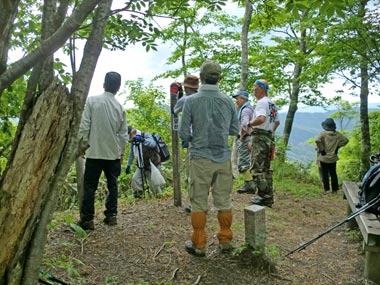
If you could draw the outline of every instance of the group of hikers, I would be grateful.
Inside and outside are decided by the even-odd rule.
[[[191,238],[185,242],[185,248],[188,253],[200,257],[206,256],[207,239],[205,230],[208,210],[208,198],[211,193],[219,225],[217,236],[221,252],[229,252],[232,248],[231,241],[233,237],[231,196],[233,187],[233,179],[231,163],[231,151],[229,145],[229,136],[237,137],[238,157],[238,169],[244,180],[244,185],[236,191],[241,194],[255,194],[250,203],[262,206],[272,207],[274,202],[271,162],[273,158],[274,134],[280,123],[276,106],[269,96],[269,82],[263,78],[255,81],[252,92],[256,100],[255,108],[251,105],[248,91],[241,90],[234,94],[235,104],[231,98],[220,91],[218,84],[222,77],[222,67],[214,61],[206,60],[200,68],[199,78],[194,75],[186,75],[183,84],[186,95],[179,100],[173,110],[176,114],[181,113],[181,119],[178,132],[183,146],[187,148],[186,165],[186,178],[191,209],[190,210],[192,230]],[[157,143],[150,134],[127,126],[125,111],[114,97],[121,85],[121,75],[115,72],[108,72],[105,77],[103,94],[88,97],[85,105],[79,130],[80,153],[85,154],[86,160],[84,179],[84,194],[80,209],[80,220],[76,223],[86,230],[94,230],[94,199],[101,173],[104,172],[107,181],[108,193],[105,204],[104,223],[110,225],[117,225],[117,198],[118,194],[117,179],[120,174],[125,149],[129,139],[130,145],[129,156],[126,171],[128,175],[135,157],[137,162],[137,167],[132,179],[132,188],[135,198],[140,198],[144,193],[144,178],[154,193],[161,193],[160,187],[151,183],[152,168],[159,168],[160,158],[157,152]],[[322,125],[325,131],[318,136],[316,142],[322,169],[325,190],[329,189],[329,175],[332,179],[332,190],[336,192],[337,182],[333,173],[338,149],[349,141],[336,131],[329,118]]]

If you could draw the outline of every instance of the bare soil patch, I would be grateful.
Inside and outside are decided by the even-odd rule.
[[[96,230],[89,232],[88,239],[82,240],[72,231],[67,223],[61,222],[50,231],[46,248],[46,258],[71,261],[80,260],[84,265],[74,265],[82,277],[70,279],[67,270],[58,267],[50,273],[73,284],[200,284],[269,284],[273,285],[282,284],[318,285],[343,284],[370,284],[362,278],[364,260],[358,235],[347,231],[344,225],[321,238],[301,252],[285,257],[288,251],[311,239],[346,217],[346,204],[341,191],[336,195],[322,195],[315,197],[296,198],[277,190],[273,208],[266,208],[267,245],[268,253],[265,258],[253,258],[245,253],[237,254],[221,254],[218,250],[218,243],[215,234],[218,228],[215,211],[211,208],[208,214],[207,232],[208,236],[208,249],[206,258],[197,258],[186,253],[184,249],[184,241],[190,237],[191,230],[190,217],[182,208],[173,206],[172,198],[147,199],[139,200],[132,204],[120,203],[117,226],[107,226],[103,224],[103,209],[99,208],[95,222]],[[233,244],[235,248],[240,248],[245,239],[244,232],[244,207],[248,206],[251,196],[234,193],[234,222],[233,226],[234,236]],[[184,197],[182,206],[187,206],[188,201]]]

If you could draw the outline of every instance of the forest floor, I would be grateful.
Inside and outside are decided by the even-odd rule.
[[[364,257],[361,248],[361,236],[359,231],[348,231],[344,224],[301,251],[285,257],[286,253],[318,235],[345,218],[347,203],[340,190],[336,196],[332,194],[301,198],[291,196],[280,190],[276,190],[274,208],[265,208],[266,226],[266,244],[267,254],[263,257],[254,257],[239,252],[245,242],[244,208],[249,205],[250,195],[233,193],[234,220],[233,225],[234,236],[233,245],[235,249],[234,253],[222,254],[218,251],[216,211],[210,206],[207,225],[208,245],[206,257],[200,258],[189,255],[184,249],[184,243],[191,233],[190,215],[183,210],[188,204],[187,197],[182,198],[183,207],[175,207],[171,197],[139,200],[119,203],[118,225],[108,226],[103,224],[103,206],[98,208],[94,231],[89,231],[87,237],[81,238],[64,221],[64,213],[56,216],[48,236],[45,258],[45,265],[51,274],[72,284],[141,284],[198,284],[202,285],[233,284],[298,284],[302,285],[343,284],[371,284],[363,278]],[[72,274],[74,267],[81,276],[69,276],[69,270]]]

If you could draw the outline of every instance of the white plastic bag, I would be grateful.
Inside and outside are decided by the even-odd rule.
[[[160,186],[165,184],[165,180],[164,178],[157,167],[150,161],[151,171],[151,181],[152,185],[156,186]]]

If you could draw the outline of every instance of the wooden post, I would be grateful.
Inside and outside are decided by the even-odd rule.
[[[260,252],[264,253],[265,247],[266,234],[265,219],[265,208],[261,206],[257,205],[251,205],[244,209],[245,233],[245,239],[249,246],[260,251]]]
[[[174,200],[174,205],[178,207],[182,207],[181,194],[180,168],[180,151],[179,146],[178,133],[179,119],[177,114],[174,114],[174,107],[178,100],[182,94],[182,87],[179,83],[175,82],[170,85],[170,95],[171,117],[171,122],[172,144],[172,160],[173,178]]]
[[[358,227],[358,225],[355,219],[353,219],[349,220],[346,224],[346,228],[349,230],[357,229]],[[350,216],[348,215],[352,214],[352,212],[350,205],[347,202],[347,216]]]
[[[380,284],[380,254],[379,237],[377,236],[376,238],[372,238],[368,240],[368,244],[364,244],[365,256],[365,260],[364,277],[376,283],[376,284]]]

